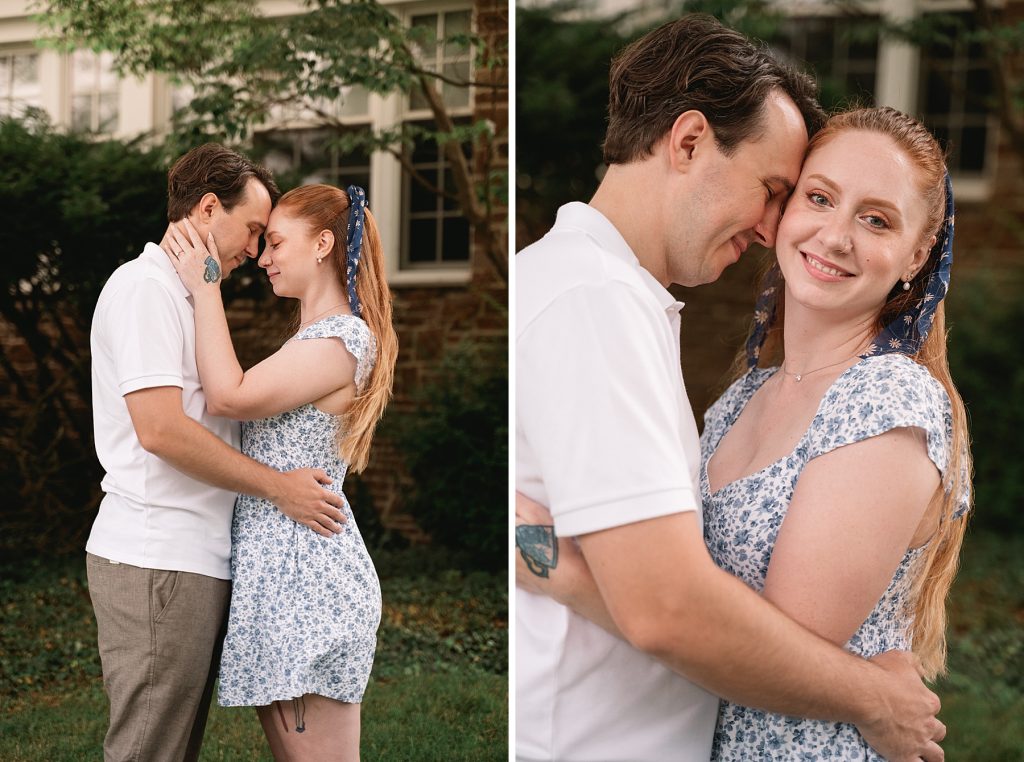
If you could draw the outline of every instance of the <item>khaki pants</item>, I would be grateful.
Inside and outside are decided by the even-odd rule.
[[[104,686],[110,702],[110,725],[104,741],[105,762],[176,762],[197,760],[218,667],[230,596],[230,582],[194,573],[157,570],[117,564],[87,553],[87,569],[90,594],[96,617]]]

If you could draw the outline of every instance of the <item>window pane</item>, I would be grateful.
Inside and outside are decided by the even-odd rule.
[[[13,57],[13,88],[18,89],[27,86],[35,89],[38,85],[38,54],[30,54],[28,55],[17,55]]]
[[[987,67],[980,69],[972,69],[966,73],[966,89],[965,110],[969,113],[987,113],[986,98],[993,92],[991,74]]]
[[[842,32],[848,41],[848,55],[850,59],[868,62],[873,62],[877,59],[878,47],[878,40],[877,33],[872,30],[863,29],[853,26],[847,25]]]
[[[445,14],[445,31],[446,35],[461,34],[467,34],[470,30],[471,12],[467,10],[450,12]]]
[[[827,19],[812,19],[807,24],[804,34],[806,35],[804,47],[807,62],[813,64],[820,73],[831,72],[831,67],[834,49],[834,21]]]
[[[437,220],[429,218],[427,219],[412,219],[409,224],[410,236],[408,251],[410,263],[418,263],[433,262],[437,259],[436,248]]]
[[[119,96],[115,93],[107,93],[99,96],[98,122],[97,131],[106,133],[115,132],[117,125]]]
[[[451,169],[445,169],[444,174],[444,189],[448,192],[455,194],[457,190],[452,171]],[[445,197],[444,202],[444,209],[447,211],[456,211],[459,209],[457,200]]]
[[[469,87],[455,85],[445,82],[442,91],[444,103],[450,107],[464,107],[469,105]],[[449,78],[459,82],[469,82],[470,64],[468,60],[444,65],[444,74]]]
[[[410,211],[414,213],[421,212],[436,212],[438,204],[438,197],[432,192],[426,188],[421,183],[414,180],[410,180],[411,185],[410,190]],[[430,181],[436,178],[430,177]]]
[[[467,262],[469,258],[469,224],[466,219],[459,217],[449,217],[444,219],[443,228],[443,240],[442,261],[447,262]]]
[[[926,72],[926,99],[924,111],[929,114],[943,114],[948,112],[952,103],[949,85],[949,73],[943,71],[932,65]]]
[[[117,90],[118,86],[118,78],[113,68],[114,57],[112,53],[104,52],[99,56],[98,68],[99,80],[98,85],[100,92],[109,92]]]
[[[371,210],[374,202],[371,190],[369,173],[355,170],[349,170],[342,168],[339,173],[337,185],[344,190],[350,185],[356,185],[363,188],[366,194]]]
[[[410,91],[410,110],[424,110],[429,108],[428,101],[421,91],[418,85]]]
[[[961,143],[959,154],[959,168],[966,172],[983,172],[985,163],[987,129],[984,125],[976,127],[965,127],[962,131]]]
[[[412,16],[411,26],[415,32],[414,38],[418,41],[415,44],[415,51],[422,59],[436,59],[437,53],[437,27],[438,19],[437,14]]]
[[[445,13],[445,37],[449,38],[455,35],[467,35],[470,31],[470,25],[471,15],[469,11]],[[469,46],[463,42],[451,41],[445,41],[445,57],[462,56],[468,55]]]
[[[438,148],[436,141],[423,139],[416,140],[411,159],[414,164],[427,164],[437,162],[439,157]]]
[[[985,173],[988,141],[998,123],[989,109],[993,85],[982,47],[967,44],[966,36],[974,27],[973,13],[954,13],[950,22],[943,21],[943,27],[948,28],[949,38],[922,50],[922,78],[920,110],[924,115],[925,123],[942,142],[948,141],[950,152],[948,165],[952,173],[965,172],[976,175]]]
[[[77,51],[73,54],[72,63],[73,68],[72,77],[72,92],[90,92],[95,89],[96,67],[95,55],[90,52]]]
[[[861,22],[852,22],[840,19],[816,17],[793,18],[784,23],[778,36],[771,41],[773,48],[797,67],[812,72],[820,85],[820,99],[827,111],[852,100],[870,105],[874,100],[875,82],[877,74],[877,33],[871,27],[877,17],[868,16]]]
[[[7,97],[11,94],[12,82],[12,72],[13,62],[11,57],[0,57],[0,96]]]
[[[440,266],[463,267],[469,262],[469,224],[463,217],[456,201],[439,196],[422,187],[406,173],[403,177],[403,218],[409,221],[403,227],[403,266],[414,269]],[[443,151],[439,151],[436,141],[419,140],[409,155],[415,170],[440,189],[447,191],[455,191],[453,175]],[[460,117],[455,123],[464,125],[469,119]],[[430,124],[421,122],[411,122],[415,124]]]
[[[369,95],[368,91],[361,87],[357,86],[343,87],[339,104],[338,111],[339,115],[344,117],[361,116],[368,114],[368,103]]]
[[[92,124],[92,97],[89,95],[72,96],[72,129],[76,131],[86,131],[91,130]]]

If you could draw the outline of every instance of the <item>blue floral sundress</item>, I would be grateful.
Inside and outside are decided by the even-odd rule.
[[[361,701],[371,670],[381,612],[381,597],[378,579],[346,498],[343,511],[348,518],[341,533],[327,538],[291,520],[267,500],[242,494],[237,497],[233,518],[231,567],[233,583],[228,627],[221,660],[218,702],[225,706],[260,706],[313,693],[353,704]],[[342,419],[309,405],[242,425],[242,453],[281,471],[304,467],[324,469],[334,481],[327,488],[340,494],[348,466],[337,454],[336,437]],[[327,317],[297,333],[291,340],[337,337],[357,360],[356,388],[362,390],[376,359],[376,342],[366,323],[350,314]]]
[[[928,455],[945,478],[952,433],[951,407],[947,393],[926,369],[901,354],[892,353],[865,358],[841,374],[826,392],[809,427],[791,454],[711,494],[706,467],[723,437],[738,418],[749,399],[778,368],[755,369],[738,379],[707,412],[701,442],[701,490],[704,509],[704,536],[714,562],[760,593],[763,587],[776,538],[803,467],[816,456],[899,427],[918,427],[926,431]],[[854,725],[789,717],[721,702],[711,759],[723,762],[849,760],[884,760],[865,741]],[[912,610],[908,605],[915,561],[922,555],[923,547],[907,551],[875,608],[844,648],[867,658],[892,649],[909,650]]]

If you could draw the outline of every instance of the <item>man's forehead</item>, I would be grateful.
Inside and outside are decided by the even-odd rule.
[[[261,230],[266,228],[271,210],[271,201],[269,192],[262,182],[255,178],[250,178],[246,185],[242,201],[236,207],[245,211],[246,224],[259,226]]]

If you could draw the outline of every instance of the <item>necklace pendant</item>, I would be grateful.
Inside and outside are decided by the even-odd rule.
[[[800,374],[795,374],[795,380],[798,382],[800,382],[802,378],[802,375]]]

